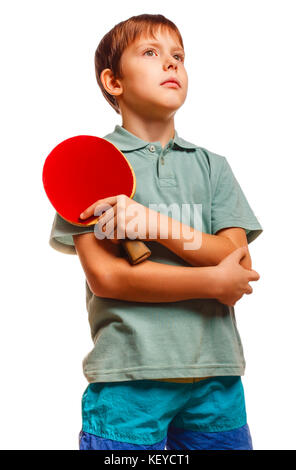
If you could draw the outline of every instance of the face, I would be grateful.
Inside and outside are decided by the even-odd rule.
[[[181,107],[186,98],[188,86],[188,78],[184,63],[184,51],[179,42],[177,35],[173,32],[159,29],[155,39],[150,37],[142,36],[136,39],[136,41],[128,46],[123,53],[121,59],[121,64],[122,78],[119,79],[121,92],[117,97],[121,109],[128,109],[146,116],[148,119],[154,117],[162,118],[171,116]],[[178,84],[168,81],[169,79],[176,80]]]

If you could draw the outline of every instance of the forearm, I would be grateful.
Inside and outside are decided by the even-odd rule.
[[[173,302],[195,298],[216,298],[218,291],[218,284],[215,267],[182,267],[153,262],[148,260],[135,266],[130,266],[125,259],[118,258],[113,269],[101,277],[98,289],[98,296],[113,298],[129,301],[140,302]]]
[[[214,266],[218,264],[228,255],[237,248],[229,238],[208,234],[197,230],[176,220],[159,213],[159,230],[157,236],[157,242],[165,246],[187,262],[193,266]],[[177,235],[177,239],[173,237]]]

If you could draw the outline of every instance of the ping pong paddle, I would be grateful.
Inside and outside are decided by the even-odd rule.
[[[100,199],[123,194],[131,198],[134,196],[136,188],[136,177],[130,162],[116,146],[105,139],[94,136],[84,135],[78,135],[67,139],[58,144],[49,154],[44,163],[42,176],[44,189],[52,205],[61,217],[72,224],[79,226],[85,226],[94,225],[98,220],[98,216],[92,216],[85,220],[79,218],[82,211]],[[147,259],[151,253],[148,247],[140,240],[123,239],[121,243],[128,257],[130,264],[135,265]]]

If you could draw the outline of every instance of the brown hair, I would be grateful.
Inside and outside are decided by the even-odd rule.
[[[101,81],[100,76],[102,71],[107,68],[111,69],[115,78],[121,78],[120,60],[123,52],[137,37],[143,34],[153,37],[155,40],[155,32],[159,27],[164,28],[173,32],[177,35],[181,45],[184,49],[182,37],[178,29],[174,23],[162,15],[142,14],[143,15],[134,16],[117,24],[103,37],[98,46],[95,53],[95,68],[96,78],[103,95],[108,102],[115,110],[120,115],[120,110],[116,98],[108,93],[105,89]]]

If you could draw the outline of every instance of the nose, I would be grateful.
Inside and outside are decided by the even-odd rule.
[[[163,66],[164,70],[167,70],[171,68],[173,69],[177,69],[178,67],[178,61],[171,56],[169,56],[164,62]]]

